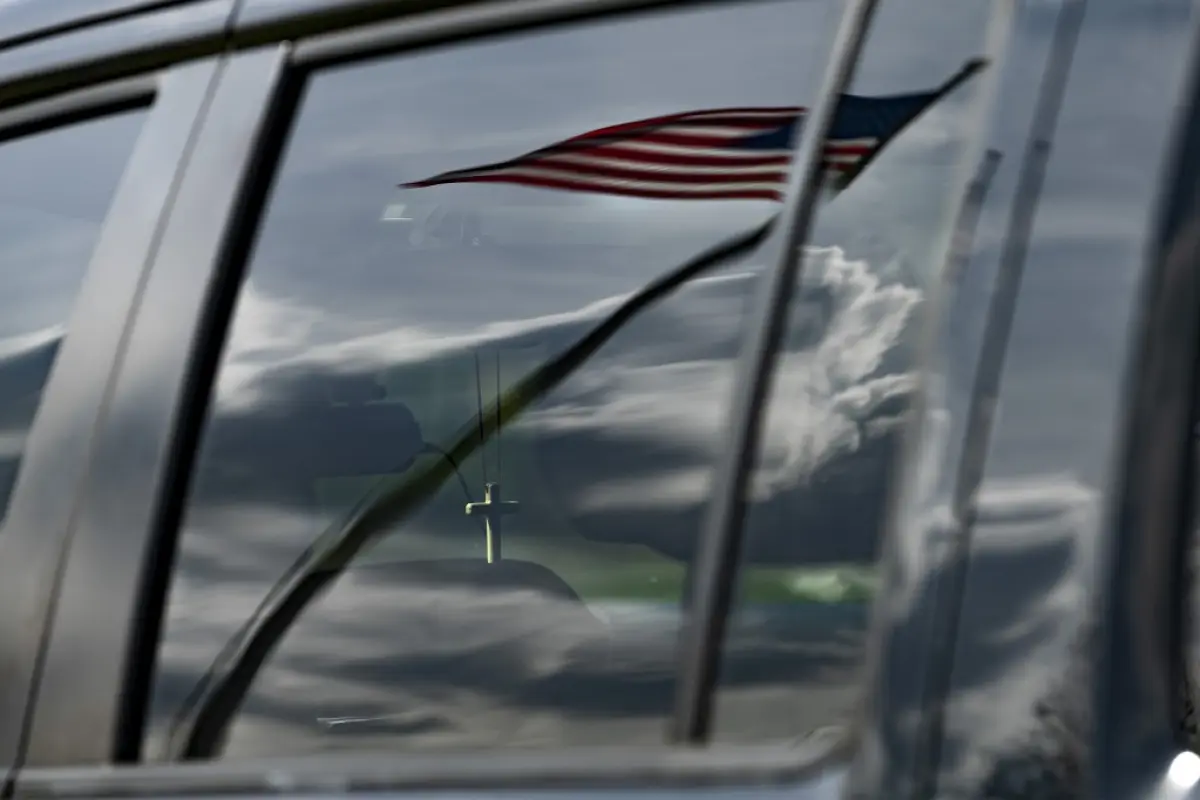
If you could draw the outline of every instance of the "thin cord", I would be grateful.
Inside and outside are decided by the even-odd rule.
[[[424,452],[435,455],[441,456],[452,468],[464,493],[468,504],[474,502],[467,483],[455,459],[446,451],[436,445],[425,441],[422,448]],[[487,531],[487,519],[481,518],[482,525],[485,535]]]
[[[502,456],[502,438],[501,434],[502,418],[502,396],[501,389],[499,349],[497,348],[495,356],[496,415],[496,448],[497,470],[497,480],[503,482]]]
[[[474,502],[468,485],[462,473],[458,464],[455,460],[448,452],[429,442],[423,443],[423,451],[430,454],[440,455],[449,463],[453,470],[468,502]]]
[[[213,677],[211,673],[206,675],[196,685],[185,699],[180,710],[171,721],[169,738],[174,739],[178,727],[184,720],[186,713],[203,695]],[[474,502],[467,483],[456,460],[446,451],[429,442],[422,442],[422,452],[443,457],[452,468],[468,503]],[[315,548],[315,543],[310,543],[284,574],[284,576],[294,573],[305,565]],[[249,617],[242,627],[247,628],[258,615],[260,610],[267,607],[276,595],[273,591],[264,597],[255,613]],[[407,465],[399,465],[392,471],[401,472],[407,469]],[[226,645],[226,649],[234,644],[238,637],[233,637]],[[275,585],[282,586],[282,582]]]
[[[484,428],[480,363],[478,349],[474,353],[474,358],[476,378],[477,400],[477,408],[479,423],[479,432],[481,441],[485,441],[485,432]],[[486,450],[481,448],[480,455],[480,459],[483,481],[485,485],[488,483],[486,463]]]

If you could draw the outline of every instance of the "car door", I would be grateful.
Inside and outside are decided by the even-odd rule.
[[[384,789],[715,791],[823,795],[840,790],[848,756],[874,735],[867,631],[891,500],[910,472],[923,337],[954,290],[946,265],[991,125],[1032,116],[1034,88],[1052,49],[1036,40],[1012,63],[1014,10],[1009,4],[774,2],[750,5],[503,4],[403,14],[395,4],[246,3],[144,290],[79,511],[17,791],[55,796]],[[410,249],[390,242],[387,209],[426,199],[533,221],[472,248]],[[882,676],[923,697],[938,664],[936,602],[909,615],[915,638],[874,658],[912,660]],[[928,763],[920,730],[900,733],[905,781]]]
[[[158,227],[174,197],[178,176],[216,74],[216,61],[201,57],[206,39],[211,51],[219,50],[232,9],[231,3],[209,2],[147,15],[133,24],[127,20],[63,27],[60,9],[44,14],[24,3],[0,8],[4,39],[0,46],[0,267],[5,303],[0,388],[4,445],[0,475],[0,549],[3,553],[3,678],[0,682],[0,761],[6,774],[20,763],[24,730],[59,587],[60,571],[74,528],[81,489],[93,467],[94,432],[107,411],[106,401],[157,239]],[[141,52],[134,66],[129,53]]]

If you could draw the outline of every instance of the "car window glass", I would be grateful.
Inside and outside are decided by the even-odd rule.
[[[26,443],[50,371],[67,328],[73,306],[109,205],[133,148],[144,117],[143,112],[131,112],[51,130],[0,143],[0,297],[4,305],[0,315],[0,520],[5,515]]]
[[[789,325],[768,404],[756,471],[752,475],[737,594],[720,674],[715,729],[717,739],[736,740],[752,725],[760,732],[775,721],[774,735],[837,738],[846,733],[858,696],[869,611],[877,583],[876,562],[900,449],[917,392],[917,346],[944,285],[951,233],[962,212],[966,186],[981,160],[981,126],[991,71],[998,69],[992,49],[1003,3],[892,0],[879,4],[847,95],[835,113],[827,149],[833,162],[860,148],[872,153],[869,162],[832,170],[802,258],[800,278],[791,301]]]
[[[315,74],[306,87],[235,309],[190,487],[161,645],[147,752],[237,758],[353,748],[547,747],[663,744],[673,698],[675,642],[691,556],[732,389],[733,366],[756,276],[775,256],[768,246],[689,282],[637,315],[565,379],[471,449],[457,444],[502,414],[517,380],[550,363],[656,279],[705,250],[777,214],[799,117],[824,67],[838,4],[790,0],[642,15],[374,60]],[[374,507],[352,530],[378,525],[381,535],[350,541],[326,536],[379,487],[414,486],[420,501],[389,519]],[[246,691],[231,703],[229,730],[192,735],[190,716],[239,680]],[[801,733],[811,720],[743,716],[738,740],[759,743]],[[249,673],[233,647],[242,628],[273,638]],[[797,576],[770,563],[761,575],[768,592],[791,593]]]

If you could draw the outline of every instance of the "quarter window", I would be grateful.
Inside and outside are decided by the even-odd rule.
[[[67,329],[72,310],[107,211],[144,120],[144,112],[130,112],[34,134],[0,144],[0,297],[4,306],[0,314],[0,520],[5,515],[27,439],[34,422],[48,376]]]

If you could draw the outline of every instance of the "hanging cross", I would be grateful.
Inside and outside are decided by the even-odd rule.
[[[517,513],[519,505],[518,501],[506,501],[502,500],[500,483],[487,483],[485,487],[485,498],[483,502],[473,502],[466,505],[466,514],[470,516],[482,515],[485,519],[486,531],[486,555],[488,563],[496,563],[502,558],[502,517],[508,515]]]

